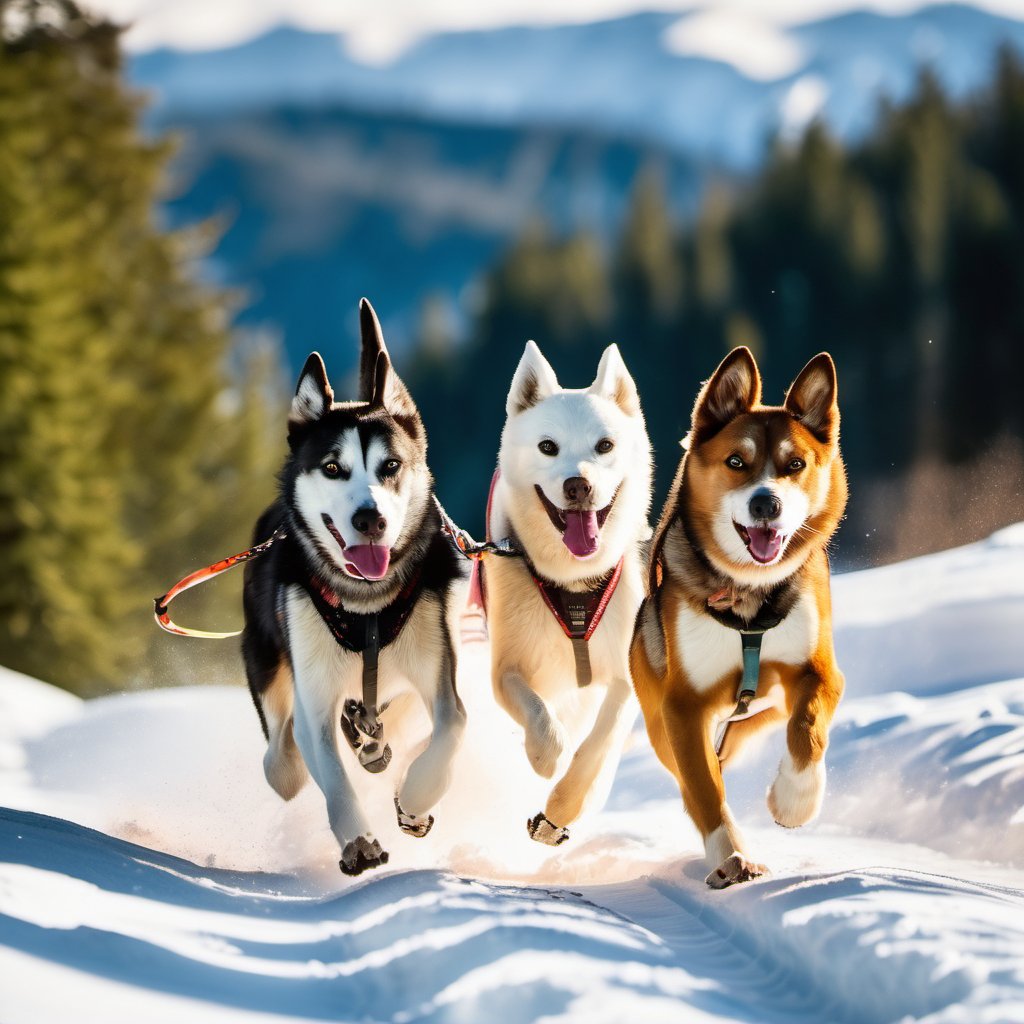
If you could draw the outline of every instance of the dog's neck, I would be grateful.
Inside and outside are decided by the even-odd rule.
[[[666,546],[671,545],[671,557],[663,560],[664,572],[671,572],[678,581],[691,606],[730,627],[737,630],[773,628],[788,615],[800,594],[800,580],[807,562],[801,562],[794,566],[793,572],[781,580],[760,585],[739,581],[716,567],[693,535],[681,513],[677,512],[666,536]]]

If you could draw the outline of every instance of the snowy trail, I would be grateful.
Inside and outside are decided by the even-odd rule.
[[[467,649],[459,680],[473,720],[455,783],[427,840],[411,841],[390,822],[390,778],[371,779],[370,813],[393,857],[387,870],[350,882],[339,876],[320,796],[310,787],[286,806],[267,787],[260,772],[261,740],[245,691],[225,686],[130,694],[84,703],[40,683],[0,671],[0,934],[0,1020],[7,1024],[65,1021],[72,1006],[85,1021],[371,1020],[376,1021],[689,1021],[1022,1024],[1024,1017],[1024,709],[1024,527],[1014,527],[981,545],[836,579],[838,642],[849,688],[833,734],[828,795],[821,821],[792,833],[772,825],[762,798],[779,755],[778,737],[728,776],[730,799],[772,877],[722,892],[707,890],[697,836],[684,815],[673,781],[657,764],[641,733],[626,754],[606,807],[574,829],[572,841],[555,852],[528,841],[523,825],[546,791],[525,765],[519,733],[492,705],[482,648]],[[968,607],[965,631],[948,625]]]
[[[0,814],[0,929],[5,944],[32,958],[8,960],[3,953],[6,1022],[60,1018],[68,988],[52,985],[53,964],[107,981],[103,1008],[107,1019],[158,1018],[165,994],[209,1004],[204,1021],[260,1013],[291,1019],[528,1021],[542,1019],[677,1021],[682,1001],[689,1020],[882,1022],[937,1012],[936,1020],[1014,1020],[1024,1001],[1020,950],[1024,949],[1024,891],[892,867],[797,875],[714,895],[704,888],[698,861],[636,881],[574,889],[494,884],[427,870],[397,872],[330,895],[305,892],[293,877],[214,871],[46,816],[7,811]],[[984,1016],[995,1000],[1007,1016]],[[139,999],[138,986],[150,990],[149,1003]]]

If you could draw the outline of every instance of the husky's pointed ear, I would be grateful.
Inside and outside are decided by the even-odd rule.
[[[705,382],[697,398],[692,417],[691,444],[706,440],[737,416],[750,410],[761,401],[761,378],[753,355],[749,349],[741,346],[733,350],[721,363],[710,379]]]
[[[361,342],[359,400],[384,409],[412,436],[417,437],[422,434],[422,424],[418,410],[407,389],[393,368],[376,313],[368,300],[364,297],[360,302],[360,324]]]
[[[313,352],[308,357],[298,381],[296,392],[291,404],[288,420],[290,434],[323,417],[330,408],[334,399],[333,391],[328,380],[324,363],[319,353]]]
[[[560,387],[553,369],[541,353],[537,345],[531,340],[526,343],[525,349],[513,378],[506,404],[507,415],[511,417],[522,413],[542,400],[559,391]]]
[[[833,360],[828,353],[820,353],[811,359],[798,375],[787,392],[784,408],[789,412],[821,441],[827,445],[838,439],[839,415],[837,396],[837,374]]]
[[[624,363],[617,345],[611,344],[605,350],[599,363],[596,378],[587,392],[605,397],[615,402],[627,416],[636,416],[640,414],[640,404],[636,386]]]

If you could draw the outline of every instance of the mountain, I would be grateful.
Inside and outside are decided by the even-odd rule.
[[[843,134],[866,128],[879,96],[905,97],[922,62],[931,64],[953,94],[961,94],[986,80],[994,48],[1004,42],[1024,49],[1024,22],[963,5],[934,5],[897,17],[861,11],[795,26],[786,33],[800,55],[793,70],[775,82],[756,81],[728,63],[672,52],[679,15],[640,14],[591,24],[442,33],[422,40],[385,67],[361,64],[346,54],[342,37],[282,28],[234,48],[203,52],[153,51],[136,57],[131,72],[136,83],[157,93],[157,116],[174,120],[200,113],[248,110],[280,105],[323,106],[332,103],[490,125],[542,125],[581,128],[627,138],[642,139],[737,166],[756,163],[768,135],[819,110]]]
[[[345,373],[354,365],[357,297],[371,296],[399,353],[415,337],[425,303],[432,301],[458,338],[473,315],[478,275],[538,216],[558,230],[583,227],[605,238],[619,226],[634,177],[642,167],[658,166],[675,212],[693,209],[709,176],[740,176],[754,168],[773,132],[794,132],[819,112],[842,136],[853,137],[867,129],[881,95],[906,96],[922,63],[930,63],[951,91],[960,95],[986,80],[997,44],[1024,47],[1024,23],[966,6],[930,6],[898,18],[863,11],[792,27],[786,36],[798,59],[778,81],[758,82],[728,63],[678,53],[679,17],[648,13],[585,25],[447,33],[425,38],[385,67],[361,64],[347,55],[340,37],[283,28],[229,49],[205,52],[152,51],[132,58],[130,78],[154,98],[148,117],[155,130],[173,129],[184,140],[167,213],[172,226],[218,215],[226,233],[209,263],[209,274],[243,292],[238,324],[282,334],[292,372],[315,347],[327,356],[332,373]]]

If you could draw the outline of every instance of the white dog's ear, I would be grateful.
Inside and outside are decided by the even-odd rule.
[[[808,362],[788,390],[783,408],[789,412],[820,440],[828,445],[838,439],[839,413],[837,398],[837,376],[834,363],[829,353],[820,353]]]
[[[524,352],[513,378],[506,404],[507,415],[511,417],[520,414],[544,399],[561,390],[553,369],[541,353],[537,345],[532,340],[527,342]]]
[[[624,363],[617,345],[612,344],[607,347],[602,355],[594,381],[587,393],[603,396],[616,403],[627,416],[636,416],[640,414],[640,404],[636,386]]]
[[[334,399],[333,391],[328,380],[324,363],[319,353],[313,352],[308,357],[298,381],[295,395],[292,401],[288,419],[289,429],[292,432],[323,417],[330,408]]]
[[[761,401],[761,378],[753,355],[749,349],[741,346],[726,356],[710,379],[703,385],[694,408],[692,420],[692,441],[696,442],[706,440],[737,416],[749,411]]]

